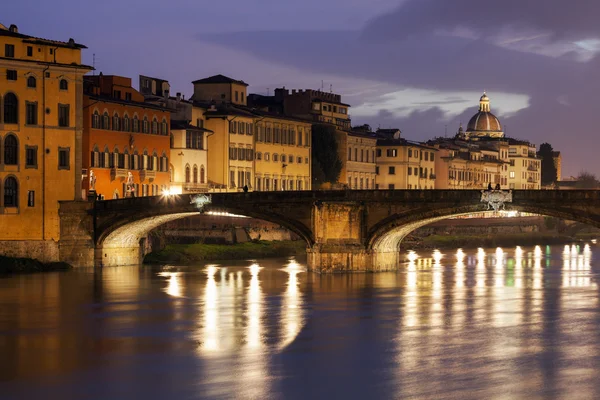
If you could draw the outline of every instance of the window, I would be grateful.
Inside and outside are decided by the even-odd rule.
[[[236,171],[232,170],[230,172],[230,186],[231,188],[235,188],[235,172]]]
[[[394,190],[395,189],[395,185],[393,184],[389,184],[389,190]]]
[[[516,172],[512,171],[509,173],[509,177],[512,179],[516,178],[515,177],[515,173]]]
[[[143,122],[143,124],[142,129],[143,133],[149,133],[149,121],[147,117],[144,117]]]
[[[412,168],[409,167],[408,170],[408,176],[411,176],[412,174]]]
[[[133,128],[133,132],[139,132],[139,120],[136,114],[133,119],[133,123],[132,128]]]
[[[167,123],[166,119],[163,119],[161,123],[161,130],[160,134],[163,135],[168,135],[168,130]]]
[[[379,176],[379,166],[376,166],[375,172],[377,176],[378,174]]]
[[[63,79],[61,79],[59,85],[59,89],[62,90],[68,90],[68,84],[67,80]]]
[[[191,179],[190,173],[191,174],[190,166],[188,165],[186,165],[185,170],[185,183],[190,183]]]
[[[4,207],[18,207],[18,183],[15,177],[9,177],[5,179],[4,188]]]
[[[236,121],[230,121],[229,124],[229,129],[230,133],[236,133],[237,124]]]
[[[60,148],[59,146],[58,155],[58,169],[64,169],[69,170],[70,168],[70,149],[68,148]]]
[[[113,121],[112,126],[113,130],[118,131],[120,130],[120,119],[117,113],[116,112],[113,116]]]
[[[229,150],[229,159],[232,160],[237,160],[237,149],[234,147],[230,147]]]
[[[238,102],[239,100],[239,92],[237,91],[235,91],[235,101]]]
[[[270,159],[270,153],[265,153],[264,158],[265,161],[269,161]]]
[[[296,163],[297,162],[298,164],[302,164],[302,157],[297,157]]]
[[[202,166],[200,170],[200,183],[203,184],[205,183],[205,170],[203,166]]]
[[[434,154],[432,151],[430,154],[430,161],[434,161]]]
[[[386,157],[397,157],[397,149],[387,149],[386,155],[388,156]]]
[[[37,147],[34,147],[26,146],[26,168],[37,168]]]
[[[284,154],[282,154],[281,157],[281,161],[282,163],[286,163],[287,159],[286,155]]]
[[[109,128],[110,130],[110,124],[108,112],[104,112],[102,119],[102,129],[108,130]]]
[[[4,123],[9,124],[18,124],[18,101],[16,95],[12,93],[7,93],[4,97]]]
[[[68,127],[70,126],[69,122],[70,106],[68,105],[60,104],[58,105],[59,117],[59,123],[58,123],[60,127]]]
[[[279,157],[278,154],[274,153],[276,154],[273,154],[273,162],[275,162],[279,161]]]
[[[9,58],[13,58],[15,57],[14,52],[14,45],[10,44],[5,44],[5,57]]]
[[[32,76],[29,76],[27,79],[27,87],[30,88],[36,88],[37,85],[36,78]]]
[[[193,183],[197,184],[198,182],[198,169],[196,165],[194,165],[193,170]]]
[[[35,191],[30,190],[29,192],[28,190],[28,207],[34,207],[35,205]]]
[[[128,132],[130,131],[130,120],[128,116],[126,114],[123,119],[123,131]]]
[[[156,118],[153,118],[152,123],[151,133],[154,134],[158,134],[158,122]]]
[[[32,46],[27,46],[27,55],[28,57],[32,57],[33,55],[33,50]]]
[[[18,165],[18,145],[17,138],[13,135],[9,135],[5,138],[4,145],[4,165]]]
[[[100,127],[100,117],[98,111],[94,111],[93,115],[92,116],[92,128],[97,129],[101,128]]]
[[[412,157],[412,149],[408,149],[408,157]]]
[[[131,101],[132,99],[132,94],[130,93],[125,93],[125,100],[127,101]]]
[[[29,125],[37,125],[37,103],[33,102],[26,102],[26,124]]]
[[[390,166],[389,169],[389,174],[391,175],[395,175],[395,168],[394,166]]]
[[[376,157],[380,157],[382,156],[382,152],[381,149],[377,149],[376,152]]]

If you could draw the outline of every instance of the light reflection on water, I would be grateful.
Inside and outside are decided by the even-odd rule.
[[[262,260],[222,263],[196,267],[134,268],[111,268],[51,274],[17,276],[0,279],[0,355],[0,392],[3,398],[34,398],[49,394],[58,398],[320,398],[324,397],[371,398],[600,398],[600,383],[596,378],[600,365],[600,316],[597,263],[593,258],[599,247],[584,244],[551,248],[547,246],[410,252],[400,271],[391,273],[324,276],[307,273],[300,260]]]

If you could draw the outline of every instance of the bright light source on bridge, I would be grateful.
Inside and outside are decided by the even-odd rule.
[[[164,196],[168,196],[179,195],[183,193],[182,188],[181,186],[171,186],[169,189],[163,190],[162,195]]]
[[[597,239],[593,239],[590,241],[594,244],[598,243],[597,242]]]

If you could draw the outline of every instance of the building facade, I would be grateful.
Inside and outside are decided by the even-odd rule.
[[[144,102],[144,96],[132,87],[130,78],[115,76],[85,76],[84,114],[84,155],[83,159],[84,177],[82,188],[84,194],[94,193],[106,199],[158,195],[170,188],[169,160],[170,156],[170,113],[168,109]]]
[[[45,261],[57,260],[58,256],[58,241],[60,237],[58,210],[60,201],[81,199],[82,107],[83,75],[93,68],[81,64],[81,50],[86,47],[70,39],[66,42],[44,39],[22,34],[14,24],[7,28],[0,24],[0,194],[0,225],[11,229],[0,229],[0,253],[5,255],[33,257]]]
[[[435,167],[437,155],[437,148],[419,143],[410,142],[400,137],[400,130],[377,130],[376,167],[376,189],[386,190],[401,189],[434,189],[436,184],[436,171]]]
[[[255,152],[255,181],[254,190],[259,191],[290,190],[311,190],[311,123],[301,120],[265,112],[254,111],[259,115],[256,119]]]

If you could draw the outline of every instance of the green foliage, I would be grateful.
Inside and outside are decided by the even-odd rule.
[[[557,169],[554,163],[553,150],[552,146],[548,143],[544,143],[540,145],[539,155],[541,158],[541,181],[542,185],[549,185],[554,184],[557,180]]]
[[[161,251],[148,254],[144,259],[144,263],[157,264],[174,263],[187,264],[200,261],[213,260],[226,260],[277,257],[303,254],[306,250],[306,243],[303,241],[275,241],[271,242],[263,241],[253,241],[231,245],[195,244],[168,245]]]
[[[312,128],[312,173],[313,179],[318,185],[326,182],[335,183],[338,181],[342,167],[342,163],[339,157],[338,150],[338,143],[336,139],[336,130],[334,126],[322,124],[315,124]]]

